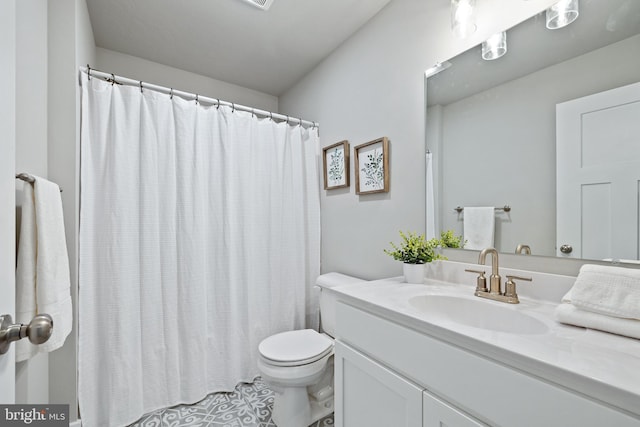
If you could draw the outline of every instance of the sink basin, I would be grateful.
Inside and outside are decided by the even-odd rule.
[[[461,297],[440,295],[423,295],[410,298],[409,303],[412,307],[420,311],[443,318],[449,321],[476,328],[516,334],[542,334],[548,332],[548,327],[541,321],[520,311],[515,307],[504,303],[487,301],[479,298],[474,299]]]

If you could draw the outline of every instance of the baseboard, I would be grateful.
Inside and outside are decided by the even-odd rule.
[[[82,423],[80,419],[79,419],[75,421],[74,421],[69,424],[69,427],[82,427]]]

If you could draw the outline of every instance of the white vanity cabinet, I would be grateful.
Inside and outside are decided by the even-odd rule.
[[[416,385],[350,347],[340,342],[336,342],[335,351],[335,382],[336,386],[335,405],[335,422],[337,426],[398,427],[407,427],[421,425],[423,412],[422,408],[423,402],[422,388]]]
[[[399,427],[421,426],[428,427],[480,427],[485,426],[452,406],[434,396],[422,388],[347,345],[339,341],[335,344],[335,422],[336,426]]]
[[[477,354],[456,344],[455,340],[438,339],[428,333],[405,326],[399,319],[390,320],[378,314],[373,307],[360,308],[340,301],[337,307],[335,370],[336,427],[382,426],[469,427],[473,426],[530,427],[600,427],[605,426],[628,427],[640,427],[640,418],[599,401],[538,377],[513,368],[502,362],[500,351],[496,351],[495,358]]]

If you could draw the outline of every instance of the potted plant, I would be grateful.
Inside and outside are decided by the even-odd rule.
[[[463,248],[466,241],[463,241],[463,236],[456,236],[453,230],[441,231],[440,246],[444,248]]]
[[[425,270],[425,265],[433,260],[442,259],[442,256],[436,252],[436,248],[441,244],[441,240],[436,238],[428,240],[422,235],[418,235],[413,232],[406,233],[399,231],[402,241],[399,246],[390,241],[391,249],[385,249],[384,252],[391,256],[396,260],[403,262],[403,273],[407,283],[419,284],[424,282]]]
[[[406,233],[399,231],[402,241],[399,246],[390,241],[391,249],[385,249],[384,252],[391,256],[396,260],[403,262],[403,272],[406,283],[419,284],[424,283],[425,269],[425,265],[433,261],[447,258],[440,254],[439,248],[460,248],[464,246],[463,236],[456,236],[453,230],[448,230],[441,233],[440,239],[434,238],[427,240],[424,235],[418,235],[413,232]]]

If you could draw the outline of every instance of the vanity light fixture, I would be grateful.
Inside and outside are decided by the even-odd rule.
[[[579,0],[561,0],[546,10],[546,27],[552,30],[562,28],[570,24],[578,18],[579,12]]]
[[[506,54],[507,50],[507,36],[506,31],[502,31],[504,32],[494,34],[488,39],[482,43],[482,58],[485,60],[494,60],[499,58]]]
[[[459,38],[465,38],[474,33],[476,30],[475,6],[476,0],[451,0],[451,27],[455,36]]]

